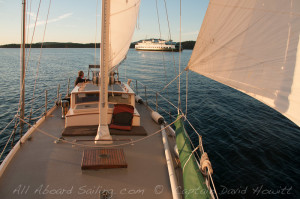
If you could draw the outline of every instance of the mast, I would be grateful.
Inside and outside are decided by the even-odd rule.
[[[22,4],[23,8],[23,12],[22,29],[22,53],[21,64],[20,69],[21,67],[20,82],[20,138],[22,137],[24,125],[23,119],[24,120],[25,99],[25,34],[26,36],[25,28],[26,22],[25,24],[26,14],[25,16],[26,10],[26,0],[23,0]]]
[[[110,57],[110,40],[109,36],[110,34],[109,30],[110,18],[110,0],[103,0],[102,3],[102,16],[101,39],[101,45],[100,54],[101,58],[100,71],[100,85],[99,108],[99,124],[97,134],[95,138],[95,140],[104,139],[111,140],[112,138],[109,131],[107,118],[108,102],[108,70],[110,66],[109,65],[111,64]],[[110,144],[113,142],[111,141],[95,141],[96,144]]]

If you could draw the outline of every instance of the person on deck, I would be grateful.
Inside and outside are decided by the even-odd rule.
[[[77,77],[75,82],[75,86],[79,83],[90,81],[85,78],[84,77],[84,72],[83,71],[79,71],[78,73],[78,77]]]

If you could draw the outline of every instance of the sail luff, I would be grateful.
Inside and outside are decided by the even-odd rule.
[[[253,1],[243,0],[212,0],[208,7],[206,15],[195,45],[194,50],[188,65],[188,69],[198,73],[243,92],[257,99],[280,112],[299,126],[300,122],[300,102],[299,94],[300,92],[299,58],[300,12],[300,1],[268,0]]]
[[[111,71],[116,69],[119,65],[126,57],[127,53],[129,49],[132,38],[136,25],[138,14],[139,12],[140,0],[126,0],[128,1],[120,0],[115,0],[111,3],[110,24],[110,44],[111,48],[110,53],[110,57],[111,67],[108,69]]]

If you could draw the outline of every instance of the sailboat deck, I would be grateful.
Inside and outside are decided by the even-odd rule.
[[[104,190],[109,190],[113,196],[112,198],[172,198],[168,174],[162,141],[160,133],[154,135],[136,143],[117,147],[124,150],[126,161],[129,167],[125,168],[94,170],[81,170],[81,166],[83,150],[88,148],[61,142],[54,143],[54,139],[39,132],[34,132],[29,140],[23,144],[7,168],[0,180],[0,192],[1,198],[100,198],[99,193]],[[61,119],[61,113],[60,109],[56,109],[45,121],[39,128],[48,133],[59,138],[64,128],[64,120]],[[149,112],[145,106],[140,105],[136,107],[141,115],[141,124],[150,135],[159,130],[160,126],[155,123],[151,118]],[[94,139],[93,135],[92,136],[66,137],[65,139],[69,141],[84,139]],[[141,139],[141,136],[113,136],[113,139],[120,139],[129,138],[134,140]],[[94,146],[94,142],[90,141],[77,142],[78,143]],[[129,141],[115,141],[114,145],[127,143]]]

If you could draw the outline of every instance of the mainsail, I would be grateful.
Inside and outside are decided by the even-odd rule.
[[[300,43],[299,39],[300,33],[300,1],[292,0],[212,0],[209,4],[207,11],[190,60],[187,68],[193,71],[241,91],[257,99],[278,111],[300,126]]]
[[[136,24],[139,11],[140,0],[115,0],[111,2],[110,13],[110,57],[111,65],[110,63],[111,68],[109,70],[111,71],[121,62],[125,59],[129,48]]]

